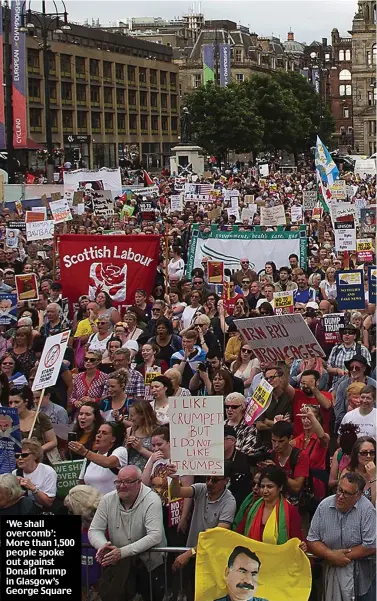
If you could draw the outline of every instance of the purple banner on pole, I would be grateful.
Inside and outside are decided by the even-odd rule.
[[[5,89],[3,85],[4,78],[3,57],[3,15],[2,6],[0,3],[0,149],[6,149],[5,119],[5,104],[4,91]]]
[[[210,81],[214,81],[214,75],[215,77],[214,70],[214,44],[204,44],[203,47],[203,78],[204,84]]]
[[[220,44],[220,86],[223,87],[227,86],[231,80],[231,66],[230,61],[231,49],[229,44]]]
[[[11,5],[12,51],[12,74],[13,82],[12,86],[13,102],[13,142],[14,148],[27,148],[27,124],[26,101],[26,34],[19,31],[21,23],[21,16],[25,3],[20,0],[12,0]]]

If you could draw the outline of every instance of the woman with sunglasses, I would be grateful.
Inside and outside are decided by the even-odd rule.
[[[274,311],[270,303],[266,301],[263,301],[258,308],[259,314],[262,317],[268,316],[272,316],[274,315]]]
[[[29,435],[33,426],[32,436],[40,443],[43,453],[47,454],[57,448],[57,439],[51,422],[48,416],[41,412],[38,413],[37,418],[35,422],[34,398],[31,390],[27,385],[20,388],[11,388],[9,392],[9,407],[17,409],[19,419],[21,438],[26,439]]]
[[[261,372],[259,360],[253,355],[253,351],[248,347],[246,343],[243,343],[238,356],[236,360],[232,362],[230,369],[233,375],[244,381],[244,394],[246,398],[248,395],[250,386],[253,379],[256,374]]]
[[[98,317],[98,320],[96,326],[97,331],[89,336],[87,345],[87,349],[91,351],[98,351],[102,354],[106,351],[106,347],[108,342],[112,336],[112,325],[109,317],[105,315]]]
[[[364,436],[357,439],[353,447],[351,454],[351,459],[349,464],[340,475],[340,479],[346,472],[354,472],[360,474],[364,479],[366,483],[363,494],[376,507],[376,467],[375,463],[376,451],[376,442],[374,438],[368,436]]]
[[[114,422],[108,422],[101,425],[97,431],[92,451],[79,442],[72,441],[67,444],[70,450],[84,459],[81,471],[79,477],[79,484],[85,484],[94,488],[103,494],[114,491],[116,488],[114,482],[118,473],[119,469],[126,466],[128,462],[128,455],[127,450],[124,445],[125,432],[123,426]]]
[[[225,425],[230,426],[236,431],[236,449],[241,452],[250,455],[252,454],[257,442],[257,433],[255,425],[249,426],[244,419],[247,403],[244,395],[237,392],[232,392],[226,396],[224,404],[225,412],[226,416]]]
[[[77,410],[86,402],[91,402],[98,403],[104,393],[105,385],[107,381],[107,375],[98,369],[98,366],[101,361],[102,356],[100,352],[87,350],[84,359],[84,367],[85,371],[78,374],[74,377],[73,389],[69,399],[69,404]]]
[[[17,360],[13,356],[7,353],[0,359],[0,369],[1,373],[5,375],[8,380],[9,385],[16,386],[20,386],[27,385],[28,381],[24,374],[21,372],[21,368]]]
[[[33,438],[21,441],[21,452],[15,453],[17,469],[12,472],[18,479],[20,486],[26,491],[27,495],[33,497],[34,502],[40,507],[47,509],[51,507],[56,497],[57,485],[57,475],[55,470],[51,467],[42,463],[43,455],[43,449],[40,443]]]

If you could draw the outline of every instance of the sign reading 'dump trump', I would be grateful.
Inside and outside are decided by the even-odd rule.
[[[301,315],[299,314],[252,318],[235,320],[236,325],[243,338],[259,360],[264,363],[271,363],[279,360],[283,361],[287,358],[292,359],[307,359],[311,358],[324,357],[325,354]]]
[[[109,294],[113,304],[133,304],[136,289],[144,289],[148,297],[153,287],[158,259],[160,241],[158,236],[154,235],[139,236],[135,235],[124,236],[120,235],[109,236],[83,235],[61,235],[59,239],[59,249],[61,276],[61,283],[70,302],[75,302],[79,296],[86,292],[92,300],[101,291]]]

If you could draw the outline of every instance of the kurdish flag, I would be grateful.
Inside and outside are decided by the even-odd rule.
[[[317,138],[315,156],[315,163],[317,179],[319,190],[322,194],[321,202],[324,210],[329,212],[328,203],[331,202],[332,196],[331,191],[331,187],[338,178],[339,176],[339,171],[330,154],[327,148],[323,143],[317,135]]]

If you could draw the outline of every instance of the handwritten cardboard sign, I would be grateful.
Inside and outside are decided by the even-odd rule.
[[[32,222],[26,224],[26,233],[27,241],[40,240],[52,239],[54,235],[54,220],[46,220],[48,221]]]
[[[279,205],[275,207],[261,207],[261,226],[271,226],[286,225],[286,217],[284,207],[283,205]]]
[[[63,199],[64,200],[59,200],[50,202],[50,207],[52,214],[54,223],[56,224],[72,220],[72,215],[70,210],[69,205],[67,200]]]
[[[197,397],[191,396],[169,397],[169,410],[171,461],[177,465],[178,475],[224,475],[224,421],[223,400],[222,396]]]
[[[236,325],[243,338],[259,360],[266,364],[275,362],[279,360],[283,361],[287,358],[292,359],[305,359],[323,357],[324,353],[313,334],[300,314],[293,314],[291,315],[284,315],[267,317],[263,317],[235,320]]]

